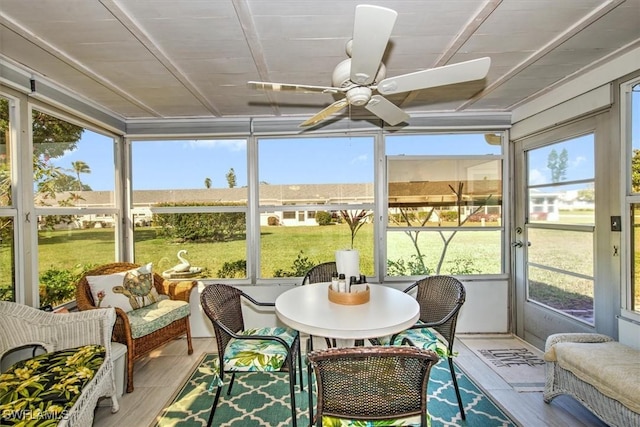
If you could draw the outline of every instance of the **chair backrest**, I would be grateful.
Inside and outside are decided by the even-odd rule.
[[[433,324],[433,327],[448,343],[449,348],[451,349],[455,336],[455,332],[459,310],[465,302],[466,292],[462,283],[454,277],[443,275],[436,275],[426,277],[416,282],[406,289],[405,293],[417,286],[416,298],[420,307],[420,322]]]
[[[317,265],[308,270],[303,279],[302,285],[305,285],[313,283],[326,282],[330,282],[333,273],[337,273],[337,269],[336,262],[326,262]]]
[[[102,265],[88,271],[80,278],[76,284],[76,303],[79,310],[85,310],[93,308],[97,308],[86,276],[98,276],[119,273],[135,269],[141,266],[138,264],[122,262],[116,262]],[[154,273],[154,286],[159,294],[166,294],[163,284],[164,280],[163,277],[156,273]]]
[[[206,286],[202,292],[200,298],[203,310],[213,324],[219,356],[222,357],[228,343],[232,338],[227,331],[235,333],[244,329],[244,323],[241,302],[242,291],[232,286],[221,284],[212,284]]]
[[[367,420],[403,418],[408,416],[423,415],[423,425],[426,419],[427,401],[427,386],[431,368],[438,360],[438,356],[433,351],[407,346],[373,346],[369,347],[336,348],[314,351],[308,354],[308,359],[315,373],[318,393],[317,402],[318,417],[331,416],[348,419]]]

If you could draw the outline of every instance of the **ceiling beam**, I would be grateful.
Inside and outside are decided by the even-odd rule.
[[[267,62],[264,56],[264,52],[253,18],[250,8],[246,0],[232,0],[235,10],[254,62],[257,69],[260,81],[270,81]],[[276,101],[274,92],[268,90],[264,92],[273,111],[276,116],[280,116],[281,112]]]
[[[551,40],[546,44],[526,58],[521,62],[487,86],[457,108],[457,111],[464,110],[511,79],[548,54],[592,24],[618,6],[627,0],[608,0],[597,7],[566,30]]]
[[[161,115],[151,107],[120,88],[113,82],[92,70],[50,43],[34,34],[30,31],[12,20],[2,12],[0,10],[0,24],[9,30],[41,49],[68,66],[130,102],[139,108],[155,116]],[[67,88],[69,91],[73,88]]]
[[[220,110],[212,103],[208,99],[204,94],[185,74],[160,48],[158,44],[149,36],[146,33],[138,23],[132,18],[113,0],[99,0],[102,5],[141,43],[166,69],[172,75],[183,85],[186,90],[190,93],[210,112],[215,116],[221,116]]]

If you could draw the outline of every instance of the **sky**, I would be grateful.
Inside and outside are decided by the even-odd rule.
[[[226,175],[232,167],[236,176],[236,187],[247,186],[247,148],[244,140],[197,140],[161,141],[134,141],[132,146],[133,160],[133,190],[168,189],[205,189],[205,179],[210,178],[214,188],[228,188]],[[259,158],[259,181],[271,184],[354,183],[372,182],[374,173],[372,137],[355,136],[351,137],[294,138],[290,139],[261,139],[258,146]],[[486,144],[483,134],[466,134],[406,136],[396,135],[387,137],[387,155],[467,155],[500,154],[500,147]],[[54,164],[72,174],[71,162],[81,160],[88,164],[92,172],[80,176],[82,182],[95,190],[113,190],[114,176],[112,139],[85,129],[76,150],[53,160]],[[584,136],[531,151],[529,177],[530,185],[549,183],[551,174],[547,166],[549,152],[554,147],[558,154],[566,147],[569,157],[568,180],[593,178],[594,158],[592,137]],[[639,125],[633,130],[638,133]]]
[[[244,140],[196,140],[162,141],[135,141],[132,146],[134,190],[165,189],[194,189],[205,188],[205,179],[210,178],[214,188],[228,188],[226,175],[233,167],[238,187],[247,185],[247,165],[246,144]],[[374,157],[372,137],[264,139],[259,143],[259,181],[271,184],[354,183],[373,182]],[[113,189],[113,156],[110,138],[85,130],[76,150],[53,160],[54,164],[73,175],[71,163],[75,161],[83,161],[89,165],[91,172],[80,176],[81,181],[96,191]],[[388,154],[394,155],[405,154],[453,154],[460,150],[467,154],[499,154],[499,147],[487,145],[482,134],[470,135],[441,135],[436,138],[414,137],[392,137],[388,143]]]

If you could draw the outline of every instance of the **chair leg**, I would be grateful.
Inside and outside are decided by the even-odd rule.
[[[337,345],[335,339],[331,340],[330,338],[325,337],[325,341],[328,349],[329,348],[337,347]]]
[[[207,423],[207,427],[211,427],[214,416],[215,410],[217,406],[221,392],[223,386],[222,385],[218,386],[217,385],[216,393],[214,399],[209,417]]]
[[[298,355],[297,353],[298,361],[299,378],[300,382],[300,391],[303,392],[304,390],[303,380],[302,363],[301,349],[301,345],[299,342],[298,349]]]
[[[295,399],[295,384],[296,378],[295,373],[295,369],[289,369],[289,377],[290,399],[291,406],[292,422],[292,427],[297,427],[297,415]],[[295,363],[291,359],[291,364]]]
[[[129,393],[133,392],[134,388],[133,379],[133,375],[134,355],[132,349],[132,347],[128,347],[127,350],[127,385],[126,392]]]
[[[112,405],[111,412],[114,413],[118,412],[119,410],[119,401],[118,403],[116,392],[114,392],[114,393],[111,397]]]
[[[449,357],[448,360],[451,374],[458,403],[462,420],[465,420],[466,418],[460,392],[459,389],[456,375],[452,358]]]
[[[193,353],[193,349],[191,333],[190,329],[189,316],[187,316],[186,318],[185,316],[186,330],[186,335],[188,347],[188,355],[194,354]]]
[[[234,371],[231,375],[231,379],[228,388],[227,395],[228,397],[231,393],[232,387],[234,383],[235,377],[235,373]]]
[[[313,411],[314,413],[313,404],[313,394],[314,390],[313,385],[313,381],[312,368],[308,362],[307,365],[307,372],[308,382],[307,386],[308,390],[308,402],[309,422],[309,426],[312,427],[313,425]]]

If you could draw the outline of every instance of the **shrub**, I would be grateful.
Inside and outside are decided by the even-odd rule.
[[[332,221],[332,216],[329,212],[323,211],[318,211],[315,216],[316,222],[321,226],[323,226],[330,225]]]
[[[0,286],[0,301],[13,301],[14,299],[14,291],[12,286],[6,286],[2,285],[4,286]]]
[[[406,262],[404,259],[398,259],[397,261],[387,260],[387,275],[390,276],[423,275],[427,275],[431,274],[431,270],[425,266],[423,261],[416,255],[411,255],[410,260]],[[422,257],[424,260],[424,255]]]
[[[449,274],[454,275],[461,275],[478,274],[482,272],[479,269],[475,268],[473,259],[468,258],[456,258],[451,262],[452,266],[449,269]]]
[[[243,239],[246,232],[246,223],[245,212],[208,212],[206,213],[153,214],[153,223],[161,227],[160,235],[166,238],[181,242],[189,241],[194,242],[216,242]],[[201,204],[189,203],[163,203],[156,206],[228,206],[228,204],[212,203]],[[238,206],[242,204],[233,204]]]
[[[274,277],[303,277],[309,269],[318,263],[312,261],[307,257],[303,256],[303,251],[300,251],[296,258],[293,262],[290,270],[279,269],[274,272]]]
[[[439,213],[439,216],[442,221],[448,222],[452,222],[457,221],[458,217],[458,212],[454,211],[443,211]]]
[[[237,260],[232,262],[224,262],[222,267],[217,273],[217,277],[222,278],[234,278],[238,277],[242,278],[246,277],[246,260]]]
[[[499,215],[495,214],[480,213],[476,213],[474,214],[469,216],[467,220],[469,222],[481,222],[484,218],[485,222],[494,222],[498,221]]]
[[[45,271],[41,274],[39,279],[40,283],[39,289],[40,295],[40,307],[48,305],[56,306],[64,303],[73,300],[75,296],[75,284],[84,274],[87,271],[94,267],[93,263],[92,264],[77,265],[72,269],[59,269],[53,268]]]
[[[280,224],[279,218],[278,218],[274,216],[269,216],[267,222],[268,226],[279,226]]]

